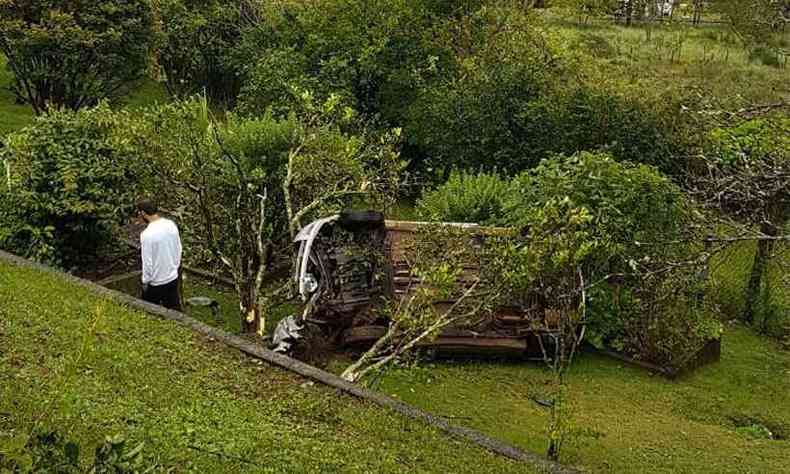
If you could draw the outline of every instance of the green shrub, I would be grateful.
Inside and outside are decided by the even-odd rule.
[[[683,107],[689,105],[684,96],[668,89],[658,96],[644,93],[643,87],[630,88],[619,85],[597,85],[583,84],[564,92],[545,97],[535,109],[535,115],[531,121],[541,126],[536,130],[552,138],[545,152],[571,154],[586,150],[599,150],[609,153],[618,160],[652,165],[669,174],[676,174],[683,169],[684,162],[682,158],[693,145],[694,124],[688,114],[684,114]]]
[[[674,262],[688,261],[694,249],[689,245],[663,244],[687,238],[688,227],[696,221],[696,214],[677,185],[651,166],[617,162],[608,154],[583,152],[573,156],[545,160],[537,167],[515,178],[505,205],[507,221],[529,235],[536,222],[540,222],[544,206],[562,199],[583,210],[590,219],[587,240],[596,250],[587,253],[583,264],[591,284],[588,317],[588,336],[592,344],[611,347],[656,363],[673,366],[698,349],[711,337],[717,337],[720,327],[700,297],[703,283],[696,269],[668,271]]]
[[[671,369],[681,368],[687,360],[711,340],[721,338],[722,326],[709,302],[703,297],[705,293],[704,281],[695,267],[673,269],[662,274],[646,274],[637,278],[626,278],[609,283],[599,282],[589,290],[586,340],[597,348],[608,348]]]
[[[221,0],[164,0],[158,3],[163,36],[162,44],[158,51],[158,62],[165,76],[167,89],[174,96],[185,97],[197,93],[203,93],[216,103],[233,105],[242,84],[242,76],[238,62],[234,61],[234,49],[239,45],[245,28],[249,27],[242,14],[243,7],[237,2],[229,2]],[[246,57],[246,62],[255,61],[250,57]]]
[[[135,446],[130,446],[122,435],[107,436],[104,441],[96,447],[92,463],[87,469],[80,465],[80,445],[58,432],[40,430],[31,435],[19,435],[12,437],[0,436],[0,468],[5,472],[51,472],[61,474],[74,474],[88,472],[99,474],[131,474],[139,472],[149,472],[160,466],[145,463],[143,456],[144,443],[140,443]]]
[[[134,199],[134,186],[141,170],[137,165],[136,154],[127,134],[128,120],[104,106],[77,112],[54,112],[39,118],[33,125],[9,137],[1,157],[8,167],[9,176],[0,193],[0,246],[17,253],[51,263],[68,267],[95,256],[110,239],[114,223],[130,212]]]
[[[95,0],[76,2],[52,2],[47,0],[0,2],[0,51],[7,57],[9,68],[16,78],[11,88],[19,99],[31,105],[36,113],[41,113],[52,106],[75,109],[96,104],[100,99],[120,96],[129,85],[143,76],[147,69],[155,44],[154,16],[149,0]]]
[[[544,110],[534,107],[547,94],[553,80],[563,74],[562,62],[545,36],[526,17],[507,9],[484,8],[457,21],[456,28],[464,29],[468,44],[462,53],[453,50],[450,65],[442,68],[436,78],[429,78],[421,88],[417,97],[407,111],[404,128],[413,147],[428,160],[427,167],[450,169],[500,170],[506,173],[515,173],[535,165],[546,155],[554,138]],[[445,31],[443,40],[449,43],[458,40]],[[452,29],[454,25],[448,24],[445,28]]]
[[[600,239],[607,242],[608,253],[599,255],[601,262],[611,269],[626,264],[628,260],[643,255],[645,251],[644,243],[654,243],[674,240],[680,237],[691,217],[691,210],[680,188],[653,167],[646,165],[616,162],[610,154],[584,152],[568,157],[560,156],[544,161],[537,167],[516,177],[506,203],[507,218],[509,224],[522,226],[531,222],[535,209],[552,199],[568,198],[574,203],[589,210],[593,216],[594,228]]]
[[[709,135],[705,149],[706,157],[700,164],[701,171],[692,175],[696,195],[717,218],[756,230],[767,236],[783,235],[790,219],[790,182],[787,178],[790,168],[790,120],[782,117],[749,120],[732,127],[715,129]],[[771,274],[783,274],[782,242],[770,240],[757,240],[756,251],[746,257],[746,264],[741,264],[743,279],[738,279],[733,275],[717,280],[716,294],[719,304],[731,306],[733,301],[742,306],[742,312],[736,313],[749,323],[760,322],[764,330],[776,331],[788,306],[787,302],[780,301],[788,287]],[[744,282],[742,298],[731,290]],[[727,268],[735,268],[729,260]],[[776,272],[771,268],[778,266]]]
[[[779,52],[773,48],[763,45],[759,45],[749,50],[749,60],[757,62],[767,66],[778,67],[781,65]]]
[[[724,164],[737,165],[753,160],[763,160],[773,158],[790,159],[790,119],[781,117],[774,119],[754,119],[745,121],[732,127],[712,129],[707,137],[705,149],[707,155]]]
[[[247,116],[261,115],[271,109],[276,116],[285,116],[300,104],[300,94],[304,91],[316,92],[321,85],[315,78],[307,74],[308,66],[306,57],[292,47],[287,49],[273,49],[264,52],[252,68],[247,73],[247,79],[241,90],[237,110],[241,114]]]
[[[311,90],[320,100],[332,93],[342,96],[349,105],[363,115],[384,119],[387,125],[398,126],[408,106],[416,97],[417,85],[427,64],[435,57],[442,56],[434,41],[432,32],[442,20],[441,15],[421,1],[385,0],[320,0],[308,4],[294,2],[288,5],[279,13],[267,15],[266,20],[245,36],[241,49],[255,53],[237,58],[239,62],[248,62],[262,51],[295,49],[303,63],[306,80],[315,82]],[[276,32],[272,33],[272,24],[276,25]]]
[[[481,173],[475,174],[455,171],[450,176],[449,180],[435,190],[425,193],[418,203],[418,214],[419,218],[430,221],[455,222],[464,222],[484,224],[494,224],[501,223],[504,218],[504,203],[509,190],[509,183],[496,174]]]
[[[617,50],[610,42],[608,38],[602,35],[590,32],[583,32],[575,42],[574,46],[598,58],[611,58],[615,57]]]
[[[444,66],[437,75],[421,82],[418,97],[408,108],[404,126],[416,157],[428,159],[425,168],[489,170],[496,169],[511,175],[535,167],[541,160],[559,153],[568,155],[587,150],[610,152],[617,160],[656,165],[664,172],[674,174],[683,168],[683,158],[694,145],[695,127],[692,114],[683,113],[685,107],[692,106],[688,92],[668,87],[661,91],[645,90],[645,84],[635,85],[603,73],[598,74],[589,56],[575,53],[542,29],[539,21],[533,17],[522,18],[511,10],[487,8],[458,21],[456,27],[465,31],[467,44],[461,52],[454,51],[449,66]],[[592,35],[582,37],[600,47],[600,55],[612,54],[605,38]]]

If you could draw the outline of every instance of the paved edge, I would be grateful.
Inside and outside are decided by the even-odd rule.
[[[18,266],[34,268],[55,275],[86,288],[99,295],[109,298],[118,303],[165,319],[175,321],[196,331],[263,361],[334,388],[353,396],[390,409],[406,417],[423,422],[448,434],[471,442],[489,451],[505,457],[528,464],[542,472],[561,474],[579,474],[578,470],[546,459],[490,437],[476,430],[452,424],[446,419],[426,412],[396,399],[349,382],[338,376],[284,355],[276,353],[242,338],[203,323],[180,312],[158,306],[61,271],[14,255],[0,250],[0,260]]]

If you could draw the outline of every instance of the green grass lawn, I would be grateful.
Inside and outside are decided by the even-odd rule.
[[[569,397],[572,407],[572,424],[579,431],[564,452],[564,461],[579,465],[590,472],[637,473],[790,473],[790,352],[781,351],[775,343],[740,327],[730,327],[723,338],[721,362],[700,369],[678,380],[670,381],[604,357],[585,353],[575,361],[569,376]],[[438,361],[415,368],[390,370],[376,385],[377,389],[435,413],[456,417],[467,425],[534,452],[544,452],[547,444],[544,432],[548,411],[533,400],[547,397],[548,372],[541,364],[503,361]],[[760,435],[766,428],[783,440],[766,439]]]
[[[184,312],[197,319],[207,324],[217,327],[233,334],[239,334],[241,330],[239,299],[234,290],[224,284],[213,282],[186,272],[183,277],[183,290]],[[268,334],[272,332],[280,320],[300,310],[300,305],[289,302],[269,309],[266,322]],[[139,276],[129,276],[131,277],[106,285],[110,288],[140,298],[141,292]],[[209,307],[191,306],[186,302],[191,297],[207,297],[216,301],[220,305],[216,316]],[[273,284],[274,288],[265,288],[264,291],[276,290],[283,283],[276,280]]]
[[[186,306],[185,311],[191,316],[208,324],[219,327],[226,331],[236,334],[240,333],[241,327],[239,305],[239,298],[232,289],[220,284],[213,284],[194,276],[186,275],[184,282],[184,299],[196,296],[207,296],[219,302],[219,318],[215,317],[208,307],[194,307]],[[271,333],[281,319],[294,314],[302,308],[294,303],[287,303],[269,309],[266,320],[267,333]],[[268,288],[263,291],[270,291],[278,288],[282,281],[277,281],[272,285],[276,288]]]
[[[564,454],[564,460],[593,472],[790,472],[790,403],[790,352],[782,350],[777,342],[739,326],[729,326],[724,336],[722,362],[702,368],[673,382],[600,356],[585,353],[574,363],[569,380],[574,425],[578,430]],[[536,453],[543,453],[546,446],[545,424],[548,412],[533,400],[548,398],[548,373],[541,364],[504,360],[443,361],[389,370],[373,387],[436,414],[440,414]],[[733,246],[714,261],[712,274],[722,311],[730,311],[734,320],[742,309],[743,290],[754,252],[753,244]],[[188,308],[191,315],[232,332],[238,332],[237,298],[226,289],[188,276],[184,283],[186,296],[210,296],[221,303],[221,319],[215,320],[206,308]],[[328,366],[338,374],[352,360],[336,355]],[[781,439],[766,439],[759,434],[766,428]],[[779,282],[778,265],[769,272],[771,280]],[[270,325],[295,308],[288,307],[270,321]]]
[[[474,448],[384,410],[341,395],[264,364],[256,362],[176,324],[120,307],[53,275],[0,263],[0,441],[38,427],[60,430],[81,443],[83,456],[107,435],[122,434],[134,442],[144,441],[147,461],[180,472],[526,472],[524,467]]]

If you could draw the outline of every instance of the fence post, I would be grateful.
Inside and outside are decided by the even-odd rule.
[[[710,274],[710,266],[712,242],[714,237],[713,235],[707,235],[703,241],[704,247],[705,261],[700,272],[700,279],[702,284],[697,296],[699,304],[704,304],[705,297],[707,290]]]

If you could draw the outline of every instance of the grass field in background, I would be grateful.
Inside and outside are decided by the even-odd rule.
[[[165,321],[118,306],[53,275],[0,263],[0,442],[38,427],[57,430],[80,443],[84,457],[107,435],[122,434],[133,443],[145,442],[144,452],[147,462],[180,472],[531,472],[523,466],[510,462],[384,410],[337,393],[251,359],[169,321]]]
[[[685,24],[659,24],[627,27],[607,21],[593,21],[588,24],[579,23],[577,19],[550,13],[546,16],[546,29],[568,48],[592,57],[602,79],[623,80],[643,89],[644,94],[661,94],[669,84],[677,88],[692,87],[714,104],[718,102],[734,107],[749,103],[769,103],[790,97],[790,72],[785,59],[771,55],[769,51],[746,48],[726,25],[706,24],[695,27]],[[790,46],[790,32],[786,32],[781,40]]]

